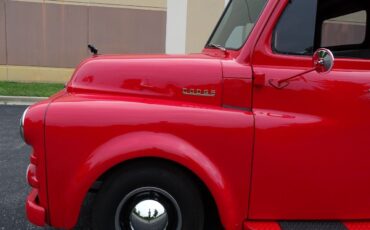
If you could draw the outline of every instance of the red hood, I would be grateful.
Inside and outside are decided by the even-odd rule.
[[[222,69],[220,59],[210,57],[202,54],[197,55],[177,56],[166,55],[150,56],[100,56],[91,58],[82,63],[73,76],[67,87],[68,92],[81,93],[93,93],[118,94],[145,97],[153,97],[206,104],[221,105],[221,95]]]

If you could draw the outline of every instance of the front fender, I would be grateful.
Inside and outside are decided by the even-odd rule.
[[[74,226],[77,220],[81,205],[89,189],[98,178],[113,167],[129,160],[148,157],[166,159],[181,165],[194,173],[208,187],[216,202],[224,226],[228,229],[241,229],[242,222],[247,217],[250,180],[250,170],[252,155],[253,129],[253,113],[245,111],[235,111],[223,108],[204,106],[196,106],[182,102],[148,99],[136,101],[128,98],[112,98],[108,96],[90,96],[68,95],[51,104],[46,119],[46,138],[49,205],[50,224],[55,227],[70,228]]]
[[[195,173],[205,184],[208,187],[215,199],[221,215],[226,222],[232,217],[227,217],[231,212],[225,210],[234,210],[231,203],[226,201],[227,197],[231,197],[227,184],[220,171],[214,163],[208,157],[193,146],[182,139],[173,135],[164,133],[144,132],[134,132],[113,138],[96,149],[82,166],[75,178],[68,187],[69,188],[66,192],[66,197],[71,197],[68,215],[65,219],[66,226],[71,227],[76,223],[81,204],[88,190],[95,181],[102,175],[110,169],[119,164],[132,159],[152,157],[165,159],[181,165]]]

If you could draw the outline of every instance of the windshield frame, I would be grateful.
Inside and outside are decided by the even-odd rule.
[[[218,49],[210,44],[212,44],[211,41],[218,29],[219,29],[220,25],[229,9],[230,8],[232,3],[235,0],[229,0],[229,1],[223,12],[211,34],[205,46],[205,48],[212,49]],[[238,51],[242,49],[245,45],[247,43],[248,39],[253,32],[257,23],[258,23],[261,17],[261,16],[266,9],[266,7],[268,4],[270,0],[266,0],[266,2],[261,11],[260,11],[256,21],[252,29],[239,48],[235,48],[223,47],[224,48],[227,50]]]

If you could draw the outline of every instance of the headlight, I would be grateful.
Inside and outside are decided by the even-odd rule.
[[[24,123],[26,114],[29,108],[29,106],[24,112],[21,118],[20,119],[20,135],[23,140],[24,141],[25,141],[24,132]]]

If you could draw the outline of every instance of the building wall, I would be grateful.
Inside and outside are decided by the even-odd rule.
[[[195,53],[199,53],[203,48],[219,19],[223,11],[229,0],[167,0],[167,29],[166,48],[166,52],[170,54]]]
[[[87,44],[92,44],[96,46],[101,54],[144,54],[163,53],[172,54],[201,52],[208,38],[219,18],[228,0],[0,0],[0,80],[28,82],[65,82],[69,79],[75,68],[82,60],[91,55],[87,48]]]
[[[167,17],[166,40],[166,53],[173,54],[181,54],[186,53],[186,42],[187,26],[188,14],[187,10],[188,4],[188,0],[167,0]]]
[[[188,16],[187,23],[186,46],[186,53],[197,53],[201,51],[204,47],[209,38],[221,15],[224,9],[225,4],[225,0],[188,0],[188,7],[187,12]]]
[[[4,0],[0,0],[0,65],[5,64],[6,64],[6,43],[5,38],[6,40],[5,22],[5,4]]]
[[[165,53],[166,15],[166,0],[64,0],[60,1],[26,0],[20,1],[0,0],[0,80],[20,81],[64,82],[69,79],[73,69],[85,58],[91,55],[87,48],[87,44],[93,44],[98,48],[100,53],[107,54]]]

